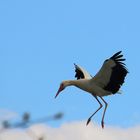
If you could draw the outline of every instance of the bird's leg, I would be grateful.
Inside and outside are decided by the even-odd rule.
[[[105,108],[103,114],[101,124],[103,129],[104,127],[104,119],[106,111],[108,105],[106,101],[100,96],[101,100],[105,103]]]
[[[97,100],[100,105],[100,107],[88,118],[86,126],[87,125],[88,125],[91,120],[91,119],[102,107],[103,106],[97,97],[98,96],[94,96],[96,100]]]

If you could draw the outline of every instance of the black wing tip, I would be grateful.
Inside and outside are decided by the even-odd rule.
[[[123,57],[122,53],[121,55],[122,51],[119,51],[113,55],[110,59],[112,59],[124,69],[125,69],[127,75],[127,73],[129,73],[127,68],[126,67],[125,68],[126,64],[122,62],[126,60],[127,59],[123,58]]]
[[[115,59],[116,57],[121,56],[119,55],[123,52],[122,51],[118,51],[118,52],[114,54],[111,58],[111,59]]]
[[[123,57],[122,53],[121,55],[122,51],[120,51],[116,53],[111,57],[110,58],[111,60],[112,58],[115,62],[120,64],[121,65],[125,66],[125,63],[121,62],[127,60],[124,58]]]
[[[125,61],[127,59],[123,58],[119,59],[120,58],[116,58],[116,61]]]
[[[113,55],[117,56],[120,55],[122,52],[123,51],[119,51]]]
[[[117,55],[121,54],[123,52],[121,51],[116,52],[118,53],[114,53]]]

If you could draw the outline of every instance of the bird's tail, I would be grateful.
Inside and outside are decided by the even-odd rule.
[[[121,90],[120,90],[116,93],[121,94],[124,92]]]

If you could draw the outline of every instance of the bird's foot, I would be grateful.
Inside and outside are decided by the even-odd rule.
[[[91,120],[91,119],[90,117],[87,121],[86,125],[88,125]]]
[[[104,121],[102,121],[101,124],[102,128],[104,128]]]

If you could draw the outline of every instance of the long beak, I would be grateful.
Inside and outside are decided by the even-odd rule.
[[[55,99],[63,89],[60,85],[60,87],[58,91],[55,96]]]

